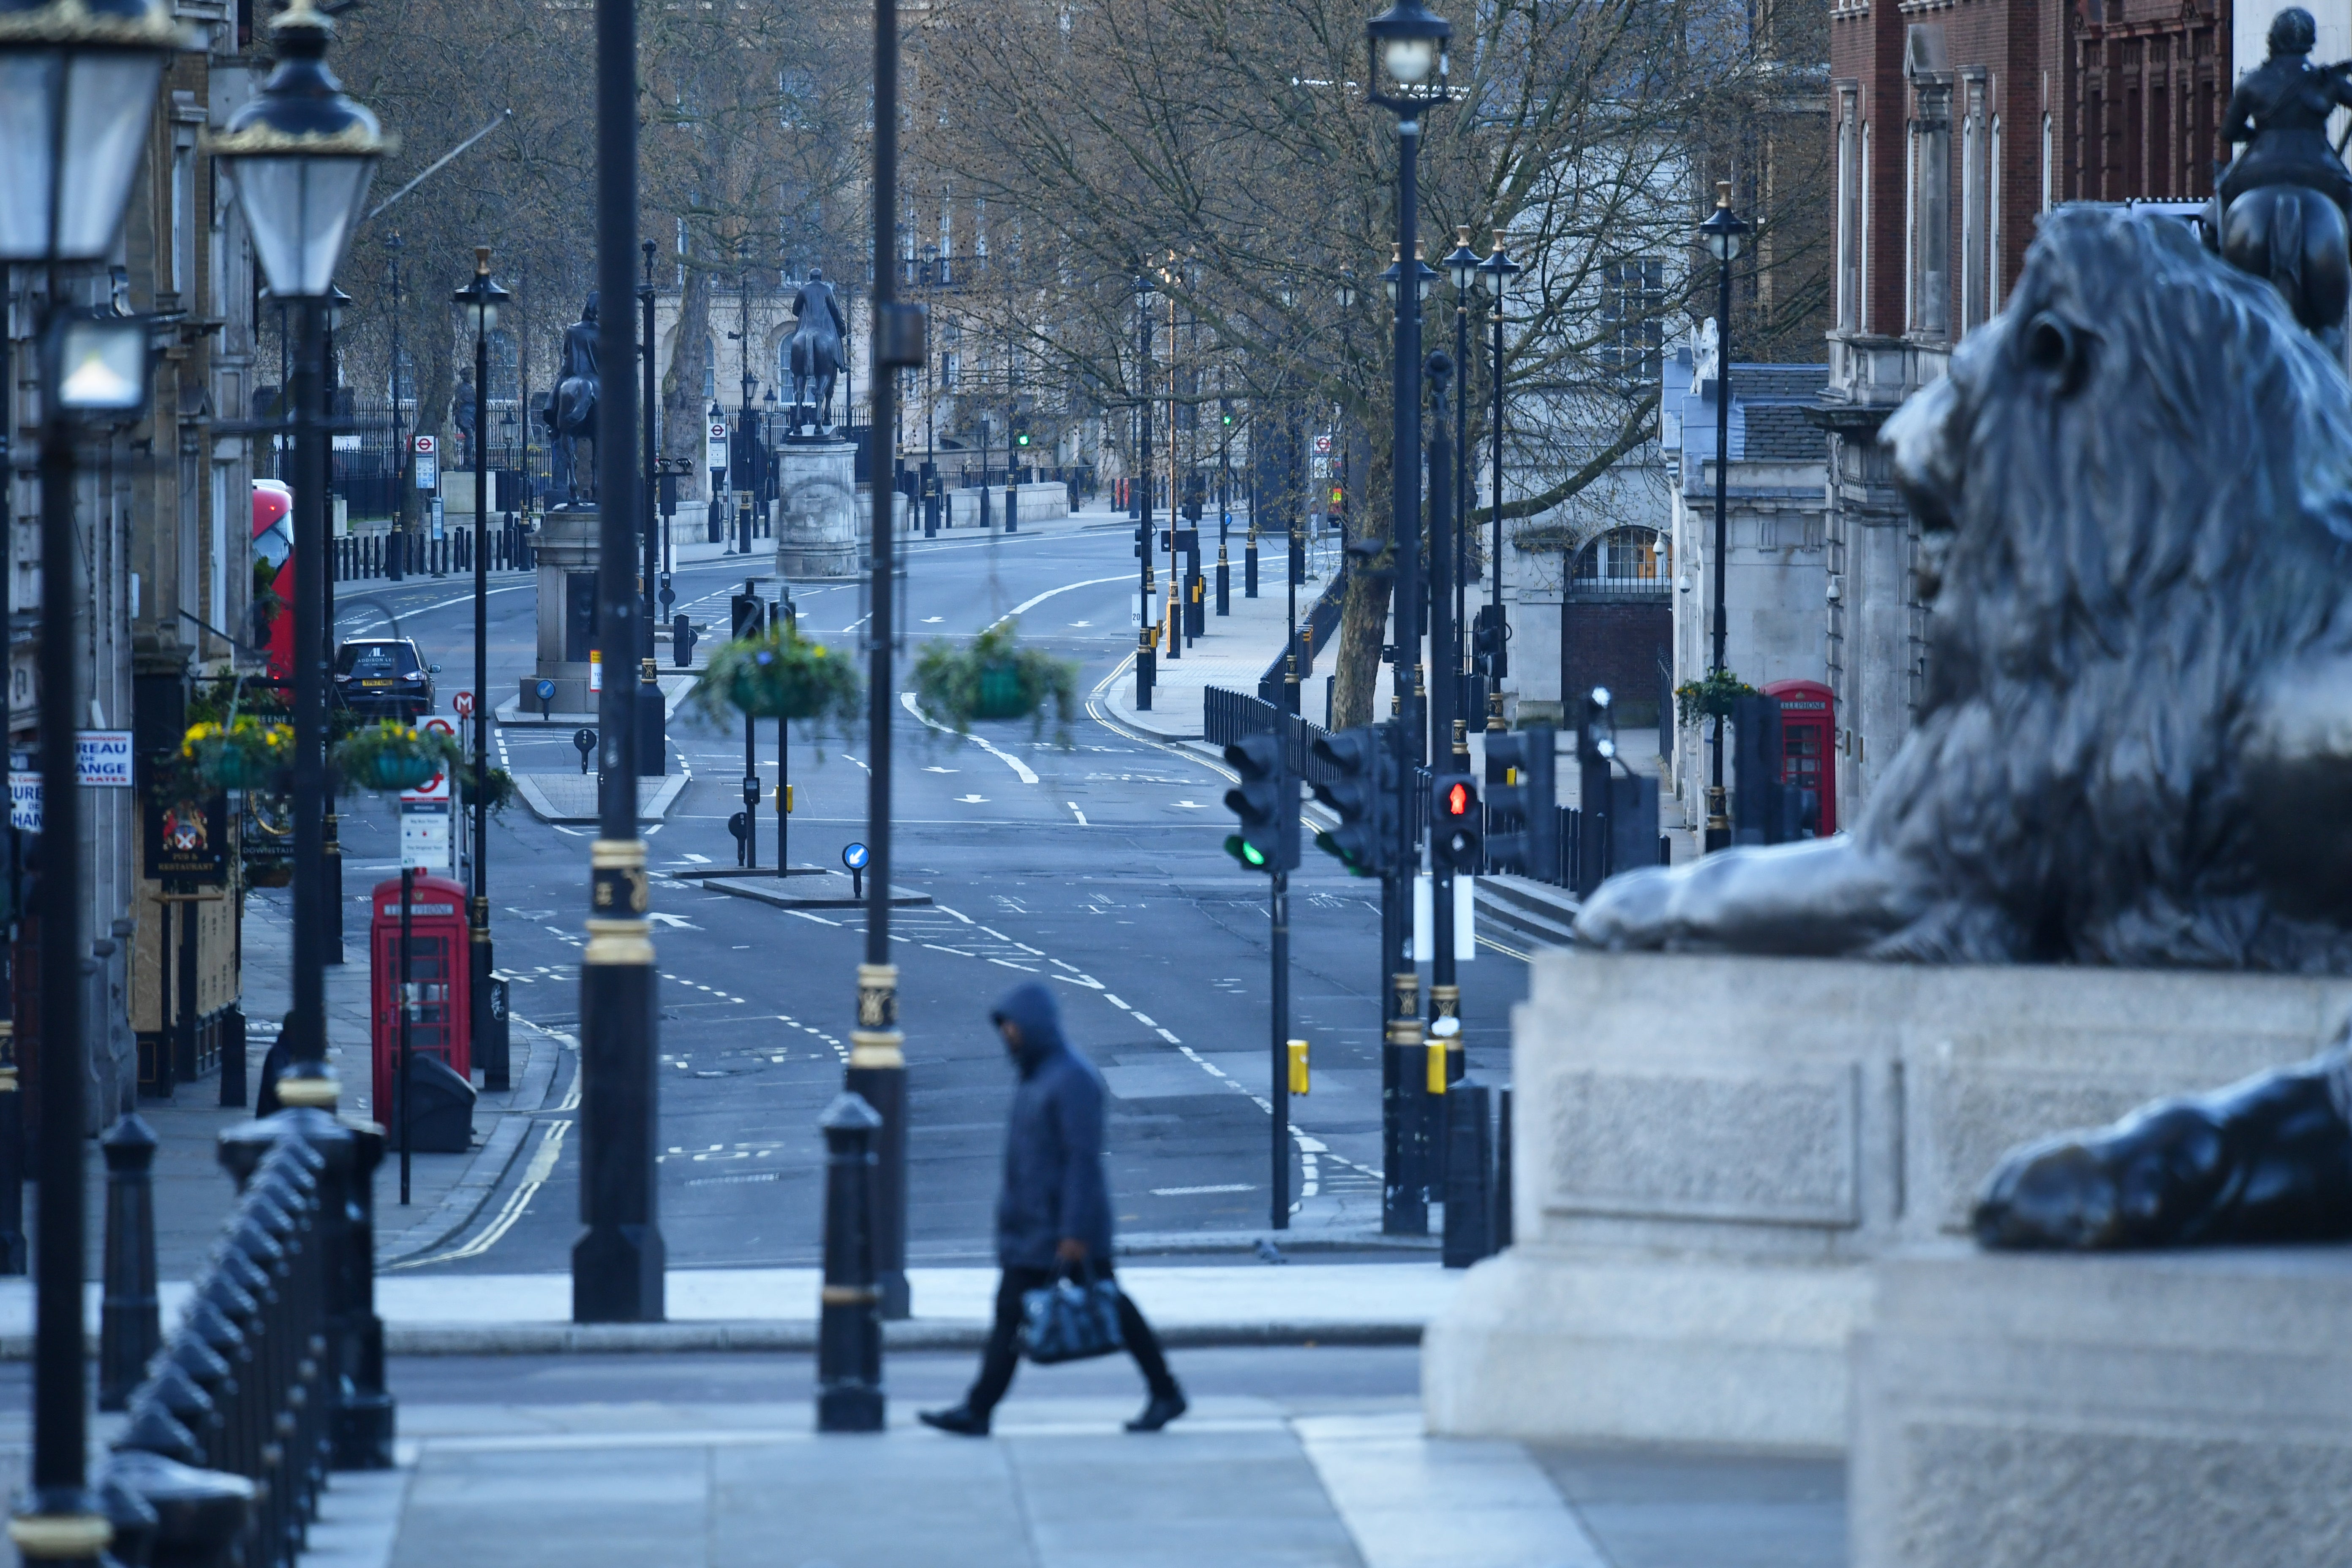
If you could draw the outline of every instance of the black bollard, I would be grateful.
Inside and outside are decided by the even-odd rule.
[[[152,1167],[158,1141],[149,1125],[134,1112],[124,1114],[100,1141],[107,1171],[104,1275],[99,1365],[99,1409],[121,1411],[161,1343]]]
[[[101,1561],[121,1568],[151,1568],[158,1522],[157,1512],[134,1488],[126,1485],[110,1466],[97,1478],[97,1489],[111,1534]]]
[[[239,1476],[198,1468],[142,1448],[118,1447],[105,1474],[105,1483],[134,1496],[150,1513],[146,1544],[150,1554],[139,1560],[153,1568],[230,1568],[239,1561],[237,1543],[247,1531],[257,1499],[255,1484]]]
[[[1491,1097],[1486,1084],[1466,1076],[1452,1084],[1441,1100],[1448,1147],[1444,1179],[1445,1206],[1442,1263],[1448,1268],[1465,1268],[1492,1254],[1492,1142],[1489,1124]]]
[[[1512,1088],[1507,1083],[1499,1089],[1496,1144],[1496,1170],[1493,1231],[1493,1247],[1499,1252],[1514,1245],[1513,1184]]]
[[[883,1119],[863,1097],[845,1091],[836,1096],[820,1120],[828,1154],[818,1357],[817,1429],[822,1432],[871,1432],[884,1429],[885,1403],[881,1379],[881,1334],[870,1194],[877,1164],[874,1146]]]

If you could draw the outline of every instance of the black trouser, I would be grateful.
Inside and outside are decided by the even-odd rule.
[[[1018,1335],[1023,1318],[1023,1294],[1049,1285],[1059,1276],[1056,1269],[1006,1266],[1003,1271],[991,1333],[985,1347],[980,1373],[967,1397],[967,1407],[984,1417],[1005,1394],[1019,1363]],[[1154,1332],[1124,1290],[1118,1293],[1118,1320],[1125,1342],[1154,1397],[1172,1397],[1179,1387],[1170,1372]],[[1112,1274],[1109,1264],[1096,1266],[1106,1278]]]

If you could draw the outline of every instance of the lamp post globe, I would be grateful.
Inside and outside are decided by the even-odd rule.
[[[158,82],[168,56],[182,42],[167,6],[142,0],[55,0],[42,5],[0,4],[0,262],[90,262],[110,254],[145,143]]]
[[[1465,226],[1457,227],[1457,246],[1443,258],[1443,266],[1456,294],[1466,294],[1474,285],[1480,282],[1480,259],[1471,247],[1469,241],[1470,229]]]
[[[1427,10],[1418,0],[1401,0],[1366,24],[1370,67],[1368,101],[1408,114],[1425,102],[1442,100],[1448,65],[1446,47],[1451,37],[1451,24]]]
[[[226,131],[207,144],[228,170],[254,237],[257,254],[274,295],[286,300],[325,298],[331,288],[334,271],[362,216],[376,164],[390,147],[373,113],[344,94],[324,58],[335,24],[308,0],[296,0],[269,25],[278,62],[256,98],[232,116]]]

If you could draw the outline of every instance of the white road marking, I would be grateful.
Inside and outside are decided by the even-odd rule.
[[[1068,808],[1072,810],[1079,826],[1090,826],[1084,813],[1076,806],[1076,802],[1065,802]]]
[[[1039,782],[1038,776],[1025,763],[976,734],[961,733],[961,738],[966,739],[1007,763],[1024,784],[1034,785]],[[915,692],[902,690],[900,697],[902,707],[919,721],[933,729],[948,734],[961,733],[929,717],[919,706]]]

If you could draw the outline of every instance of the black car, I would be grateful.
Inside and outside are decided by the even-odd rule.
[[[333,684],[337,701],[355,713],[373,718],[394,718],[413,723],[434,710],[436,700],[432,678],[441,667],[425,663],[409,639],[379,637],[347,639],[338,649]]]

